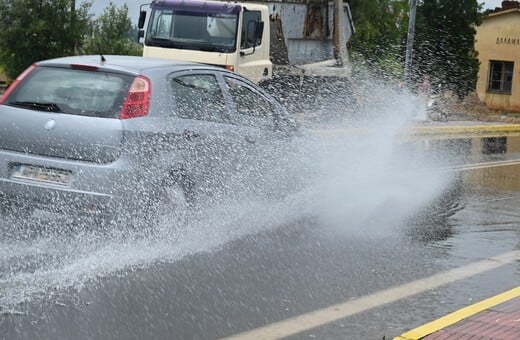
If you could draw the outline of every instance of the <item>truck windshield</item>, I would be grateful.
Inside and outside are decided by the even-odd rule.
[[[154,8],[152,11],[145,39],[145,45],[150,46],[166,47],[183,49],[209,51],[228,53],[234,52],[236,48],[238,14],[224,13],[211,13],[185,10],[179,11],[169,8]]]

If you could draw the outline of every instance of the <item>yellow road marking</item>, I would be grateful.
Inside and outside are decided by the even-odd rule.
[[[355,299],[310,312],[229,337],[229,339],[243,340],[256,339],[279,339],[300,333],[326,324],[341,319],[414,295],[437,288],[455,281],[467,278],[499,267],[516,261],[520,256],[520,252],[513,251],[456,268],[421,279]]]
[[[412,126],[401,129],[399,135],[405,138],[413,137],[417,138],[421,137],[431,139],[446,139],[486,137],[520,136],[520,124],[492,124],[486,125],[482,124],[480,125],[452,125],[430,126]],[[327,136],[347,136],[364,135],[372,133],[376,134],[380,133],[378,129],[370,128],[356,128],[329,129],[323,129],[315,130],[318,135]]]
[[[508,124],[506,125],[485,125],[463,126],[447,126],[415,127],[410,129],[412,135],[425,137],[430,136],[436,136],[453,137],[458,136],[462,138],[467,137],[480,137],[491,136],[495,137],[511,135],[520,135],[520,125],[516,124]]]
[[[485,310],[507,301],[520,296],[520,286],[503,293],[481,301],[470,306],[461,309],[429,323],[402,334],[401,336],[394,338],[394,340],[419,340],[426,336],[456,323],[461,320]]]

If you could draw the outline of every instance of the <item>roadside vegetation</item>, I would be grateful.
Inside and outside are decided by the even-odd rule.
[[[431,79],[432,86],[454,91],[461,98],[475,89],[479,65],[474,47],[475,26],[480,24],[483,16],[482,7],[477,0],[418,0],[415,27],[415,34],[411,74],[415,83],[420,83],[425,75]],[[403,78],[404,66],[410,7],[409,0],[349,0],[356,31],[348,45],[352,63],[368,65],[370,70],[384,78],[395,79],[396,83]]]
[[[103,13],[96,18],[90,12],[92,2],[88,1],[62,0],[0,0],[0,66],[8,78],[13,79],[35,61],[58,57],[83,54],[120,54],[141,55],[142,51],[141,45],[137,43],[136,32],[128,15],[128,9],[126,4],[119,7],[111,3],[104,9]]]
[[[0,0],[0,67],[11,80],[35,61],[56,57],[81,54],[119,54],[142,55],[142,47],[137,41],[137,31],[128,15],[127,5],[119,7],[111,3],[96,19],[90,11],[92,1],[68,0]],[[475,26],[480,24],[483,13],[478,0],[418,0],[411,76],[418,85],[425,75],[430,79],[432,88],[452,91],[459,98],[463,98],[474,90],[479,66],[474,45]],[[348,0],[351,10],[356,31],[349,42],[350,59],[356,72],[367,70],[381,78],[398,84],[403,78],[406,45],[410,7],[409,0]]]

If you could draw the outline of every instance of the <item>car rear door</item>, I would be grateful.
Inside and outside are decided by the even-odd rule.
[[[269,97],[254,85],[250,83],[232,75],[223,75],[227,94],[231,97],[231,120],[241,129],[241,143],[240,154],[236,155],[237,160],[235,164],[238,170],[237,180],[243,182],[243,186],[248,188],[252,193],[266,195],[270,195],[279,188],[283,177],[279,174],[285,170],[283,163],[284,159],[284,151],[287,145],[287,135],[280,129],[278,121],[281,117],[281,108]]]
[[[229,107],[224,95],[220,82],[215,71],[202,69],[172,73],[168,80],[173,109],[171,113],[176,118],[165,123],[163,128],[181,132],[181,143],[177,146],[183,157],[187,172],[194,181],[198,192],[206,196],[216,196],[229,192],[229,184],[228,179],[233,169],[235,149],[236,127],[231,124]]]

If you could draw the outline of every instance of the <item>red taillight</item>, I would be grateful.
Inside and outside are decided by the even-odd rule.
[[[6,92],[0,97],[0,105],[4,103],[13,91],[19,84],[36,66],[35,64],[34,64],[30,66],[17,77],[8,88]]]
[[[234,66],[232,65],[226,65],[225,68],[230,71],[234,72],[235,70]]]
[[[87,65],[76,64],[72,64],[69,66],[73,69],[89,71],[97,71],[99,67]]]
[[[151,85],[149,79],[140,75],[135,78],[125,99],[119,116],[120,119],[125,119],[137,117],[144,116],[148,114],[150,98],[151,89]]]

